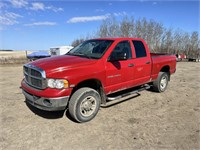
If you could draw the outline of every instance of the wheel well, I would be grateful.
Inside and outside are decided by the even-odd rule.
[[[169,66],[166,66],[162,67],[162,68],[160,72],[170,72],[170,67]]]
[[[95,79],[88,79],[90,80],[86,80],[81,82],[77,84],[78,85],[74,87],[71,95],[77,90],[84,87],[88,87],[93,89],[97,91],[97,93],[98,91],[101,97],[101,101],[102,103],[106,102],[106,97],[102,84],[99,80]]]
[[[100,81],[96,79],[88,79],[90,80],[86,80],[79,83],[77,85],[74,89],[78,89],[84,87],[89,87],[93,89],[97,90],[102,86]]]
[[[170,80],[170,67],[169,66],[166,66],[162,67],[163,68],[159,71],[162,72],[166,72],[167,73],[169,77],[169,82]]]

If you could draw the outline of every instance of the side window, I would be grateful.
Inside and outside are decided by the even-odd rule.
[[[124,54],[122,55],[124,55],[129,59],[133,58],[132,57],[132,54],[130,46],[129,41],[121,41],[123,42],[119,42],[116,46],[112,52],[110,56],[112,58],[116,58],[116,56]]]
[[[142,42],[140,41],[132,41],[135,49],[136,57],[137,58],[146,57],[147,55],[146,54],[146,50]]]

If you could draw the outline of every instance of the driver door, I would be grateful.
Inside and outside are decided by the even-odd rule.
[[[105,89],[107,93],[110,93],[115,92],[122,89],[125,89],[131,86],[132,82],[133,70],[134,66],[133,68],[132,50],[131,49],[130,43],[127,39],[127,41],[122,41],[118,43],[111,53],[106,64],[106,87]]]

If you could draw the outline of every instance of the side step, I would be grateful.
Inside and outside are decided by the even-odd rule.
[[[144,90],[150,89],[151,87],[150,85],[146,84],[145,85],[135,88],[126,90],[112,94],[109,96],[107,96],[107,101],[109,101],[105,104],[100,105],[103,107],[108,107],[112,106],[116,104],[118,104],[124,101],[127,101],[125,100],[119,101],[115,103],[109,104],[110,103],[112,102],[110,101],[116,101],[122,98],[126,99],[124,98],[128,97],[127,98],[131,96],[135,97],[141,95],[138,93]],[[127,100],[129,100],[128,98]]]

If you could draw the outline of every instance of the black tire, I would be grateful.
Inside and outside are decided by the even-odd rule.
[[[153,88],[155,91],[161,93],[159,92],[164,92],[166,89],[168,84],[169,78],[169,74],[165,72],[159,72],[158,77],[153,83]]]
[[[101,99],[99,93],[95,90],[91,88],[85,87],[83,88],[81,88],[76,91],[75,92],[72,96],[69,102],[69,107],[68,105],[69,111],[69,113],[72,118],[76,121],[81,123],[82,122],[86,122],[92,120],[96,115],[97,114],[100,107]]]

